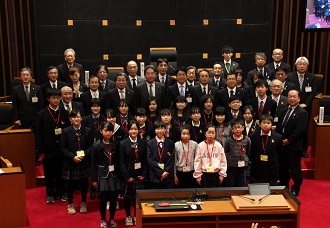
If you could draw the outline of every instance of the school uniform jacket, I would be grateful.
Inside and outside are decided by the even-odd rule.
[[[258,108],[258,97],[256,97],[254,98],[249,100],[247,104],[252,106],[255,111],[255,114],[254,119],[257,120],[259,119],[262,114],[268,114],[272,116],[274,119],[275,115],[277,106],[277,103],[269,97],[266,98],[266,102],[264,103],[264,107],[261,113],[259,115]]]
[[[234,73],[236,70],[240,68],[238,63],[232,60],[231,59],[230,69],[228,73],[227,70],[225,66],[225,63],[224,62],[220,62],[221,67],[222,66],[224,74],[224,78],[226,79],[228,74]]]
[[[90,90],[88,90],[81,94],[80,99],[80,100],[83,105],[84,111],[86,116],[87,115],[91,113],[91,109],[89,105],[90,102],[92,98],[92,93],[91,95]],[[102,104],[101,109],[101,113],[105,113],[105,108],[104,110],[105,104],[105,100],[107,93],[102,91],[99,91],[99,99],[101,99]]]
[[[147,142],[147,156],[149,168],[149,181],[153,183],[160,183],[161,176],[165,171],[169,173],[169,175],[162,181],[165,182],[169,182],[174,181],[174,158],[175,160],[174,142],[168,139],[164,139],[164,152],[161,161],[158,152],[158,146],[155,137]],[[159,167],[158,163],[164,163],[164,170]]]
[[[145,140],[137,139],[138,147],[138,158],[137,162],[141,162],[141,168],[136,170],[135,169],[136,156],[134,151],[135,150],[131,148],[131,142],[130,138],[126,138],[120,142],[120,165],[121,175],[124,181],[128,180],[131,177],[135,179],[139,176],[147,177],[148,173],[147,149],[147,143]]]

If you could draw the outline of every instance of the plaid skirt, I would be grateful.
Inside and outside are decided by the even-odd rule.
[[[80,166],[77,166],[73,168],[69,168],[64,166],[63,168],[62,175],[62,179],[67,180],[81,180],[89,177],[90,175],[90,170],[91,169]]]
[[[139,179],[135,179],[133,182],[129,182],[125,181],[123,184],[122,193],[124,198],[133,199],[135,199],[136,191],[137,190],[146,188],[145,187],[145,181],[140,181]]]
[[[203,172],[202,178],[201,181],[201,185],[203,188],[212,187],[220,187],[220,181],[218,172],[214,173],[209,173]]]

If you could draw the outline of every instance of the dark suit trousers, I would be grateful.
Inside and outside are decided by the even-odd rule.
[[[43,159],[43,164],[45,179],[46,192],[47,196],[61,197],[64,194],[65,190],[65,181],[63,180],[61,176],[63,167],[63,163],[64,159],[62,158],[47,158],[47,157]]]
[[[291,188],[292,192],[293,190],[299,193],[303,180],[301,169],[301,156],[302,152],[300,151],[291,151],[285,146],[284,145],[283,150],[285,155],[283,159],[285,161],[281,161],[280,170],[280,175],[281,185],[284,185],[289,188],[290,174],[290,172],[294,183]]]

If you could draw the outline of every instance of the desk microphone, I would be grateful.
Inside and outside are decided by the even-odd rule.
[[[175,71],[174,72],[177,70],[170,64],[167,65],[170,66],[171,69]]]
[[[251,198],[250,198],[236,194],[229,192],[227,193],[230,194],[233,196],[237,196],[241,198],[247,199],[251,201],[255,201],[255,199]]]
[[[270,195],[272,194],[270,193],[264,196],[258,200],[259,202],[263,200]]]

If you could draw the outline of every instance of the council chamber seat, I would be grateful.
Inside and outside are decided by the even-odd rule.
[[[166,58],[168,61],[168,69],[167,73],[172,76],[175,76],[175,72],[177,68],[177,52],[175,47],[156,47],[154,48],[150,48],[150,65],[153,65],[157,70],[157,60],[160,58]]]

